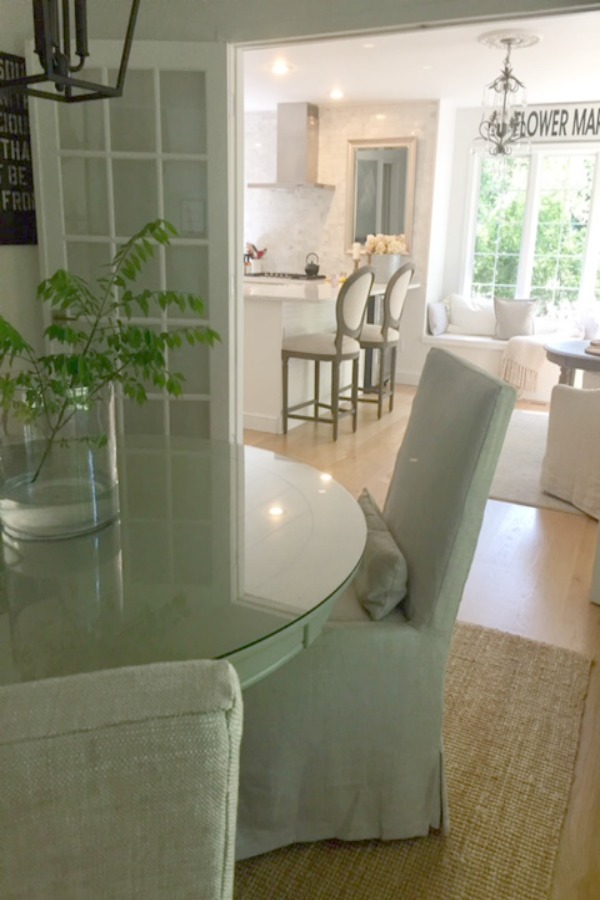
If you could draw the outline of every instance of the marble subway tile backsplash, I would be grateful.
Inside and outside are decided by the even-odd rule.
[[[439,106],[435,100],[394,104],[376,104],[339,107],[320,107],[318,181],[336,186],[334,191],[303,187],[292,189],[247,188],[245,192],[244,240],[268,248],[264,270],[303,272],[307,253],[315,252],[319,255],[321,275],[352,271],[352,261],[345,245],[345,218],[347,187],[348,143],[349,139],[417,136],[416,182],[412,256],[415,260],[419,280],[426,270],[434,179],[435,152]],[[248,112],[245,117],[245,137],[244,182],[274,182],[276,173],[277,112]]]

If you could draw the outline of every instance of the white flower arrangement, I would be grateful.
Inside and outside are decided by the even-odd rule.
[[[394,235],[390,235],[378,234],[376,235],[368,234],[365,243],[365,253],[370,256],[374,255],[395,254],[406,255],[408,253],[404,234]]]

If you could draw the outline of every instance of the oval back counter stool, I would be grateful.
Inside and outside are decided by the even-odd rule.
[[[445,673],[455,618],[476,547],[490,486],[517,393],[509,385],[444,350],[433,348],[427,356],[393,472],[381,518],[406,562],[408,592],[383,618],[372,620],[361,603],[354,585],[340,596],[319,639],[269,677],[244,691],[244,739],[242,743],[236,855],[241,859],[294,843],[336,838],[341,840],[398,839],[427,835],[430,829],[448,829],[442,733]],[[383,563],[371,552],[381,528],[368,531],[365,558],[377,584]]]
[[[337,440],[340,416],[352,415],[352,431],[356,431],[360,345],[358,339],[363,325],[367,303],[374,278],[373,269],[365,266],[350,275],[339,290],[336,302],[336,332],[320,332],[297,335],[283,340],[282,349],[283,434],[287,434],[288,418],[331,424],[333,428],[333,441]],[[313,360],[314,364],[314,396],[310,399],[289,406],[289,363],[291,359]],[[340,408],[341,393],[340,372],[342,362],[352,361],[351,394],[348,407]],[[331,403],[323,402],[320,397],[320,362],[331,363]],[[314,407],[312,415],[300,414],[295,411],[310,406]],[[331,410],[329,417],[320,414],[322,409]]]
[[[387,285],[383,301],[383,320],[381,324],[364,322],[359,338],[360,347],[365,350],[378,351],[379,372],[376,396],[368,396],[365,388],[359,389],[359,402],[377,403],[377,417],[381,419],[384,397],[389,397],[389,412],[393,410],[396,365],[400,334],[399,329],[409,286],[414,273],[414,264],[406,263],[392,275]],[[387,370],[389,358],[389,374]]]
[[[206,660],[144,665],[22,683],[0,688],[0,896],[37,900],[161,900],[192,897],[202,900],[230,900],[233,896],[234,854],[242,713],[242,703],[238,677],[229,662]]]

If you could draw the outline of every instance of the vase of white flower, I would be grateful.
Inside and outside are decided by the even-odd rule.
[[[365,244],[365,251],[369,259],[369,263],[375,271],[375,282],[383,284],[388,282],[394,272],[398,270],[405,260],[407,255],[407,249],[404,235],[390,235],[378,234],[376,235],[368,235]]]

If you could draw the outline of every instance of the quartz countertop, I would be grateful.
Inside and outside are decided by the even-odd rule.
[[[335,301],[339,292],[340,286],[333,287],[329,280],[298,280],[269,278],[259,279],[253,277],[244,280],[244,299],[257,298],[278,301],[291,301],[312,302]],[[377,294],[385,292],[386,284],[374,284],[371,293]]]

